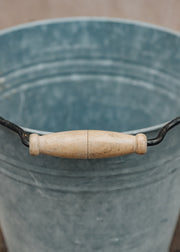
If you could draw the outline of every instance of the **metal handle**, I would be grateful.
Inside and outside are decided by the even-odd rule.
[[[137,134],[136,136],[115,132],[107,131],[87,130],[73,131],[69,131],[56,133],[40,136],[36,134],[31,134],[29,141],[29,149],[31,155],[35,155],[44,154],[58,157],[80,159],[89,159],[106,158],[129,154],[130,153],[144,154],[147,150],[147,137],[143,134]]]

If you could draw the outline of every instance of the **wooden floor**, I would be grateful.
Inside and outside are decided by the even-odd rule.
[[[14,25],[39,19],[55,18],[59,17],[78,16],[101,16],[116,17],[128,19],[134,19],[156,24],[167,27],[175,29],[180,31],[180,0],[0,0],[0,29]]]
[[[170,252],[180,252],[180,216],[179,218],[179,222],[178,220],[177,226],[175,231],[174,236],[172,239],[172,242],[170,248]]]
[[[128,19],[134,19],[160,25],[180,31],[180,0],[117,0],[37,0],[0,0],[0,29],[1,29],[26,22],[34,21],[40,19],[75,16],[101,16],[116,17]],[[171,246],[171,251],[174,252],[180,250],[180,219]],[[0,232],[0,252],[6,252],[5,246],[3,240],[2,234]]]
[[[0,231],[0,252],[7,252],[6,246],[4,240],[1,230]]]

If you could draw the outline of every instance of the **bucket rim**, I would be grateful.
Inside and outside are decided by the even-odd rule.
[[[29,29],[33,27],[42,25],[58,23],[69,23],[74,21],[79,22],[85,21],[92,22],[104,22],[121,23],[140,26],[158,30],[164,32],[180,37],[180,32],[176,30],[163,26],[134,19],[128,19],[115,17],[111,17],[101,16],[102,17],[95,16],[91,17],[91,16],[74,16],[70,17],[66,17],[54,18],[38,20],[29,22],[25,22],[21,24],[16,24],[18,25],[8,27],[0,30],[0,35],[3,35],[7,33],[16,31],[24,29],[24,28]]]
[[[0,30],[0,36],[3,35],[13,32],[25,29],[29,29],[33,27],[58,23],[62,23],[79,22],[106,22],[119,23],[132,25],[136,25],[140,27],[145,27],[147,28],[156,30],[173,35],[179,38],[180,38],[180,32],[177,31],[163,26],[150,23],[134,19],[126,19],[115,17],[109,17],[103,16],[99,17],[97,16],[89,17],[91,16],[73,16],[71,17],[64,17],[48,19],[44,19],[30,22],[27,22],[10,27]],[[165,124],[169,122],[170,121],[167,121],[151,126],[146,127],[128,131],[123,131],[124,133],[131,134],[136,134],[140,132],[142,132],[146,133],[158,130],[164,126]],[[28,128],[21,126],[24,130],[29,132],[31,133],[46,134],[53,133],[50,131],[45,131]]]
[[[160,130],[163,126],[167,124],[170,121],[165,121],[167,122],[164,122],[160,124],[155,125],[143,128],[141,128],[133,130],[126,131],[122,131],[122,133],[133,135],[140,133],[146,133]],[[20,125],[20,126],[23,130],[28,132],[31,133],[35,133],[39,135],[44,135],[54,133],[57,131],[46,131],[40,130],[29,128],[24,127]],[[63,131],[67,131],[69,130],[65,130]]]

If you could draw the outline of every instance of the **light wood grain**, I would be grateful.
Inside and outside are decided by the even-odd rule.
[[[29,145],[30,154],[36,156],[40,154],[44,154],[53,156],[67,158],[86,159],[109,158],[128,154],[133,153],[142,154],[146,153],[147,149],[147,137],[143,134],[138,134],[135,136],[117,132],[94,130],[77,130],[73,131],[68,131],[56,133],[49,134],[41,136],[34,134],[30,134],[30,140]]]

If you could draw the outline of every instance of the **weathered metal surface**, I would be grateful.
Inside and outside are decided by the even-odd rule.
[[[0,69],[1,73],[0,84],[0,115],[22,126],[49,131],[56,131],[76,129],[94,129],[122,131],[143,128],[163,123],[180,114],[179,86],[180,72],[180,37],[176,34],[141,24],[97,19],[93,21],[87,19],[77,20],[71,19],[67,21],[47,21],[1,32],[0,37]],[[168,250],[177,219],[180,206],[179,198],[180,190],[179,144],[180,128],[174,128],[162,143],[156,147],[149,147],[148,153],[143,156],[132,155],[118,158],[95,160],[69,160],[43,156],[31,157],[16,135],[5,128],[0,127],[0,218],[7,243],[10,252],[48,251],[65,251],[142,252],[164,252]],[[158,127],[141,130],[151,137],[156,136]]]

